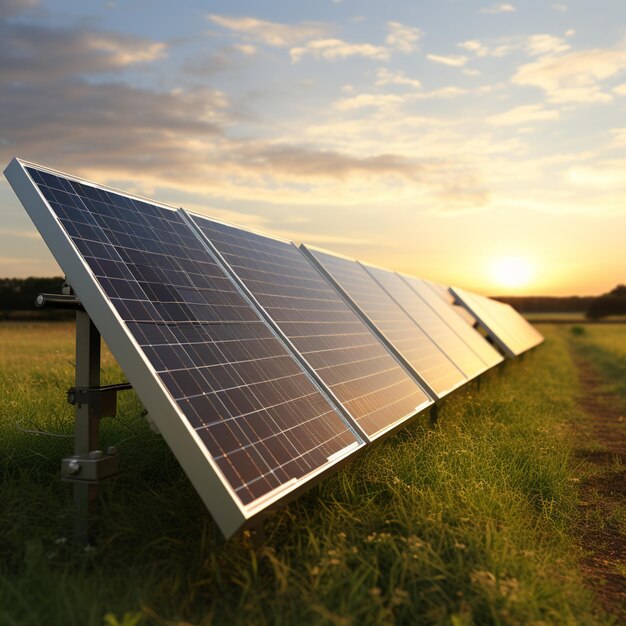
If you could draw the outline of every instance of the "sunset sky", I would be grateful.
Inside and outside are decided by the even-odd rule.
[[[376,264],[490,294],[598,294],[626,281],[626,4],[625,0],[491,2],[478,0],[370,1],[345,0],[200,2],[0,0],[0,166],[15,156],[243,225],[320,246]],[[0,276],[55,275],[61,273],[4,178],[0,183]]]

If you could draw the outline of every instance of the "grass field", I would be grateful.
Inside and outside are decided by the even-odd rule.
[[[421,417],[266,521],[267,543],[256,549],[245,535],[225,543],[164,442],[143,423],[140,404],[131,393],[123,394],[118,420],[102,421],[102,446],[118,444],[122,461],[121,475],[103,487],[98,548],[87,551],[73,549],[69,540],[71,489],[59,481],[59,460],[71,451],[72,414],[63,392],[72,384],[73,328],[68,324],[0,324],[0,624],[61,626],[157,624],[276,624],[280,625],[477,624],[611,624],[583,583],[578,563],[581,553],[577,535],[580,469],[571,454],[583,415],[578,404],[578,374],[572,358],[572,344],[596,362],[610,381],[623,376],[626,359],[626,326],[594,327],[575,337],[567,326],[540,326],[547,342],[524,358],[483,376],[480,390],[472,383],[445,402],[436,429]],[[110,355],[104,355],[104,383],[123,379]],[[626,402],[626,388],[614,381],[614,387]],[[23,431],[50,431],[65,438]]]
[[[523,314],[526,319],[532,322],[549,322],[556,320],[572,323],[583,322],[590,322],[586,317],[584,312],[546,312],[544,313],[525,313]],[[602,318],[598,321],[601,323],[626,323],[626,315],[612,315]]]

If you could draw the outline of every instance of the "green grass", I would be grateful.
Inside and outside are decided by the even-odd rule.
[[[576,563],[579,553],[571,531],[576,515],[577,490],[570,469],[570,425],[581,418],[576,402],[577,378],[567,345],[571,338],[566,328],[542,327],[547,343],[525,357],[483,377],[480,390],[470,384],[445,403],[438,426],[432,430],[421,417],[267,520],[267,544],[256,550],[245,535],[225,543],[164,442],[150,431],[140,416],[141,406],[131,393],[124,393],[118,420],[102,421],[102,446],[119,443],[122,463],[121,475],[103,487],[99,548],[84,553],[69,544],[71,489],[59,481],[59,459],[71,451],[71,440],[24,433],[15,426],[69,435],[72,430],[72,415],[63,393],[72,382],[72,326],[64,324],[0,325],[0,624],[12,625],[219,624],[335,625],[424,624],[478,625],[499,624],[608,624],[608,619],[592,609],[592,598],[583,587]],[[104,383],[123,379],[109,354],[104,357]]]
[[[609,325],[597,326],[585,326],[584,332],[577,336],[574,346],[584,357],[593,362],[602,374],[607,392],[617,394],[623,401],[624,410],[626,413],[626,328],[615,325]]]
[[[588,322],[589,320],[585,315],[584,311],[580,312],[558,312],[528,313],[523,314],[526,319],[532,322],[549,322],[553,320],[565,320],[572,323],[581,322]],[[607,321],[612,322],[626,322],[626,315],[612,315],[600,319],[599,321],[603,322]]]

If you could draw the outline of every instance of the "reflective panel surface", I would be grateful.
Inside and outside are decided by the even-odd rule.
[[[201,216],[192,215],[195,222],[256,299],[368,436],[373,437],[432,403],[427,395],[400,365],[381,342],[301,252],[291,243],[223,224]]]
[[[428,304],[396,273],[380,268],[364,265],[365,268],[385,290],[418,325],[425,333],[456,366],[463,372],[468,379],[474,378],[486,370],[486,365],[465,342],[461,340]]]
[[[326,465],[328,458],[358,442],[353,432],[235,286],[180,212],[29,167],[30,175],[167,390],[216,463],[223,477],[245,506],[277,489]]]
[[[374,279],[363,266],[356,261],[312,248],[307,248],[311,254],[346,293],[384,337],[393,345],[426,383],[427,383],[440,398],[468,380],[461,371]]]
[[[520,354],[542,342],[543,338],[521,315],[508,305],[475,293],[455,287],[451,289],[453,294],[479,321],[508,355],[512,357]]]
[[[402,279],[432,308],[458,337],[466,343],[482,361],[488,367],[493,367],[504,359],[487,341],[480,333],[461,319],[451,302],[452,296],[448,292],[448,302],[445,301],[423,280],[405,275],[401,275]]]

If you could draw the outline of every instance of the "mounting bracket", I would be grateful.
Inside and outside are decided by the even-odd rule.
[[[37,307],[72,309],[76,311],[76,339],[75,386],[66,391],[68,403],[75,406],[74,454],[61,460],[61,480],[73,483],[73,540],[75,545],[84,546],[93,541],[95,533],[94,517],[96,513],[99,482],[115,475],[119,467],[119,456],[116,448],[111,446],[104,453],[99,447],[99,431],[100,419],[104,417],[115,417],[117,409],[117,392],[132,389],[130,383],[100,386],[101,336],[80,302],[65,282],[61,294],[38,294],[36,301]]]

